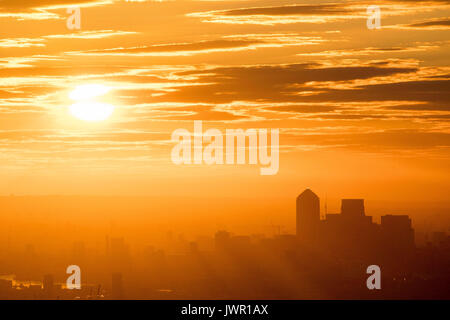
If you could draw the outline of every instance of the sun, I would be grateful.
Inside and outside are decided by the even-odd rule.
[[[69,98],[78,102],[75,103],[68,107],[71,115],[81,120],[92,122],[96,122],[106,120],[113,114],[115,107],[110,104],[98,102],[93,99],[106,94],[112,89],[106,86],[98,84],[87,84],[78,86],[69,94]]]
[[[79,102],[72,105],[69,108],[70,113],[77,118],[81,120],[93,122],[106,120],[111,116],[114,111],[114,106],[107,104],[95,102],[85,101],[87,102]]]

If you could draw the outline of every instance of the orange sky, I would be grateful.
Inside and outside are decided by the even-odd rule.
[[[449,80],[450,1],[333,1],[246,1],[211,1],[177,0],[170,1],[60,0],[2,0],[0,6],[0,194],[84,194],[167,195],[178,196],[277,199],[292,199],[304,188],[311,187],[323,198],[360,197],[376,200],[406,202],[448,202],[449,178]],[[203,128],[280,128],[280,169],[276,176],[259,176],[259,166],[202,165],[175,166],[170,159],[172,131],[178,128],[193,130],[193,120],[203,120]],[[110,119],[96,123],[85,122],[68,115],[69,94],[75,87],[89,83],[107,85],[113,89],[103,98],[117,108]],[[378,4],[382,10],[381,30],[369,30],[366,26],[368,4]],[[68,4],[81,4],[81,30],[69,30],[66,26]]]

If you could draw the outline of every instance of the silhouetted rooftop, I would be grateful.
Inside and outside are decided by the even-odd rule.
[[[303,198],[307,197],[310,198],[318,198],[318,196],[312,191],[308,188],[309,189],[305,189],[298,197],[298,198],[302,197]]]

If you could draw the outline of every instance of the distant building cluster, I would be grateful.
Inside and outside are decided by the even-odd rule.
[[[50,256],[41,254],[30,245],[22,253],[14,254],[15,260],[8,257],[8,267],[0,264],[0,299],[396,299],[433,298],[448,299],[450,284],[450,236],[444,232],[435,233],[431,242],[424,246],[416,246],[411,219],[405,215],[383,215],[380,224],[374,223],[371,216],[365,214],[364,199],[343,199],[340,214],[327,214],[322,220],[320,214],[320,198],[308,188],[296,198],[296,234],[279,234],[269,237],[262,235],[236,235],[224,230],[216,232],[214,237],[202,237],[193,242],[169,233],[165,249],[146,244],[142,251],[134,251],[123,238],[106,238],[104,249],[88,250],[84,242],[75,242],[70,253],[55,254]],[[78,264],[81,269],[81,290],[69,290],[63,285],[67,264]],[[366,284],[366,268],[372,264],[381,268],[381,290],[368,290]],[[1,275],[15,273],[18,279],[8,279]]]
[[[364,199],[343,199],[341,203],[341,214],[327,214],[324,220],[320,220],[320,201],[318,196],[308,188],[297,197],[296,206],[296,225],[297,237],[310,246],[319,247],[343,257],[350,255],[364,257],[383,254],[390,256],[403,256],[412,254],[415,248],[414,235],[411,220],[407,215],[385,215],[381,217],[381,224],[374,223],[371,216],[365,215]]]

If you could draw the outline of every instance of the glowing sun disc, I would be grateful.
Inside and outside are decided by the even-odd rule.
[[[75,117],[81,120],[93,122],[105,120],[111,116],[114,110],[114,106],[109,104],[94,102],[81,102],[71,105],[69,108],[70,113]]]

